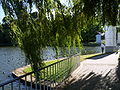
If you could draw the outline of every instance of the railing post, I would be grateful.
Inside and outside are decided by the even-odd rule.
[[[19,90],[21,90],[21,84],[19,79]]]
[[[4,90],[4,86],[2,86],[2,90]]]
[[[38,78],[35,80],[35,90],[37,90],[38,87],[37,87],[37,81],[38,81]],[[38,75],[38,74],[37,74]],[[37,77],[38,77],[38,76]]]
[[[25,90],[27,90],[27,76],[25,76]]]
[[[13,90],[13,81],[11,84],[11,90]]]
[[[38,81],[39,85],[38,83],[40,90],[42,90],[41,87],[41,73],[40,71],[39,81],[38,79],[39,83]]]
[[[32,82],[33,84],[32,77],[32,73],[30,76],[30,82],[31,80],[30,85],[30,90],[32,90]]]
[[[49,79],[53,79],[50,77],[51,75],[51,65],[50,68],[50,76],[49,77],[51,78]],[[51,86],[52,82],[50,80],[50,90],[51,90]]]
[[[44,83],[44,90],[45,90],[45,70],[44,68],[43,75],[44,81],[43,79]]]
[[[47,90],[48,90],[48,84],[49,86],[48,79],[48,75],[49,77],[48,72],[48,67],[45,69],[47,69],[46,72],[47,70],[46,81],[47,79],[46,87],[47,85]]]

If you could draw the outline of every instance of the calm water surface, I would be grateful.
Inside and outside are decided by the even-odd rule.
[[[0,82],[5,81],[11,79],[11,71],[13,71],[15,69],[26,65],[25,62],[25,55],[24,54],[19,48],[15,47],[0,47]]]
[[[0,47],[0,83],[4,81],[6,81],[12,79],[12,77],[11,72],[17,68],[27,65],[25,61],[25,56],[23,52],[20,48],[16,47]],[[49,48],[49,46],[46,50],[45,48],[44,50],[43,54],[44,52],[43,59],[46,60],[51,60],[56,58],[54,58],[55,56],[55,51],[54,53],[53,48]]]

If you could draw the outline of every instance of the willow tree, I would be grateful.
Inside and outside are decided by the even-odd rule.
[[[119,9],[120,5],[120,0],[83,0],[84,5],[83,10],[84,13],[87,18],[92,18],[90,17],[95,18],[97,18],[103,25],[107,24],[105,25],[109,25],[116,26],[118,24],[120,16],[119,10],[120,8]]]
[[[63,51],[67,48],[65,47],[71,48],[72,47],[81,46],[81,39],[80,34],[81,28],[85,26],[90,22],[94,23],[96,20],[104,24],[116,25],[117,24],[118,12],[119,0],[67,0],[69,1],[69,5],[65,5],[61,4],[60,0],[0,0],[4,11],[6,16],[7,15],[14,19],[11,23],[11,27],[17,40],[19,45],[24,51],[27,58],[27,60],[32,66],[34,70],[38,69],[38,68],[42,67],[42,57],[43,51],[42,49],[47,46],[51,46],[55,48],[55,49],[58,54],[58,51],[59,47],[63,47]],[[37,10],[36,14],[31,11],[36,8]],[[70,49],[69,50],[68,48],[69,52],[70,54]]]
[[[68,47],[69,52],[70,54],[70,48],[72,47],[81,46],[81,40],[79,27],[79,23],[74,23],[77,21],[78,21],[76,16],[72,16],[70,8],[61,4],[59,0],[0,0],[4,11],[6,16],[10,16],[12,19],[10,24],[11,28],[11,29],[14,33],[14,37],[16,38],[19,45],[21,49],[25,52],[26,58],[26,59],[31,65],[33,69],[33,70],[37,70],[37,69],[42,67],[43,65],[42,58],[43,52],[43,48],[50,46],[55,48],[57,55],[58,53],[59,47],[63,48],[62,51]],[[33,13],[33,11],[32,10],[36,8],[37,10],[38,11]]]

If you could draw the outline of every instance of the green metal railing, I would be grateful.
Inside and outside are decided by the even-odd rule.
[[[16,78],[12,80],[0,84],[0,90],[52,90],[54,89],[63,82],[64,82],[64,80],[68,78],[71,72],[73,71],[79,66],[80,62],[80,55],[78,54],[71,57],[67,57],[69,58],[64,59],[52,64],[47,66],[40,69],[26,74],[22,76]],[[34,77],[35,76],[34,73],[39,73],[37,77],[40,77],[37,79]],[[22,83],[20,82],[23,81]]]

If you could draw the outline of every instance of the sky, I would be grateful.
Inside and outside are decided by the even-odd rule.
[[[0,6],[0,23],[2,23],[2,20],[4,17],[5,16],[1,5]],[[69,0],[60,0],[62,4],[68,4],[67,1]],[[37,10],[33,8],[33,12]]]
[[[0,23],[1,23],[4,16],[5,16],[1,5],[0,6]]]

